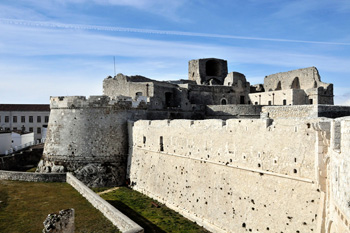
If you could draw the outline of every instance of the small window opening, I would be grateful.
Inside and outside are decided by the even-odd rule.
[[[282,90],[281,85],[281,81],[279,81],[275,90]]]
[[[168,107],[172,107],[173,95],[171,92],[166,92],[165,95],[165,106]]]
[[[245,96],[240,96],[240,104],[245,104]]]
[[[297,169],[294,169],[293,171],[296,175],[297,173]]]
[[[258,105],[258,102],[253,103],[256,105]]]
[[[285,98],[283,101],[283,105],[287,105],[287,100]]]
[[[227,100],[226,99],[222,99],[221,101],[221,105],[226,105],[227,104]]]
[[[313,105],[311,104],[313,104],[313,99],[309,99],[309,104]]]
[[[143,136],[143,144],[147,143],[146,142],[146,138],[147,137]]]
[[[270,101],[268,101],[268,105],[272,105],[272,102]]]
[[[160,151],[164,151],[163,140],[163,136],[160,136]]]

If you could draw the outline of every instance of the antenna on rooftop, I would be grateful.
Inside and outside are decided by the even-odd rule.
[[[114,76],[116,76],[116,72],[115,61],[115,56],[113,57],[114,59]]]

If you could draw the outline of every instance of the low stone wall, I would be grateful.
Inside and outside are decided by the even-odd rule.
[[[140,233],[144,232],[143,228],[142,228],[106,201],[73,176],[71,173],[67,173],[67,182],[73,187],[84,197],[96,208],[103,213],[105,217],[111,221],[118,229],[125,233]]]
[[[294,105],[290,106],[265,106],[261,109],[263,113],[268,113],[270,118],[274,119],[281,118],[313,118],[318,117],[318,110],[317,105]]]
[[[66,182],[66,174],[64,173],[34,173],[28,172],[8,171],[0,170],[0,180],[12,180],[17,181],[38,182]]]
[[[341,117],[350,116],[350,106],[346,106],[328,105],[319,105],[317,106],[318,110],[318,117],[338,118]]]
[[[244,117],[251,118],[259,118],[262,107],[261,105],[208,105],[206,108],[206,114],[207,118],[218,118],[222,119],[229,118],[246,118]]]

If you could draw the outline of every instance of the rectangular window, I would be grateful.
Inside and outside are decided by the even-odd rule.
[[[37,129],[37,134],[41,134],[41,128],[39,126]]]
[[[17,129],[17,127],[13,127],[13,130],[16,131]]]
[[[313,99],[309,99],[309,104],[313,105],[311,104],[313,104]]]
[[[160,136],[160,151],[164,151],[163,142],[163,136]]]
[[[25,116],[21,116],[21,123],[25,123]]]
[[[37,122],[40,123],[41,123],[41,116],[37,116]]]
[[[13,123],[17,123],[17,116],[13,116]]]
[[[5,122],[8,123],[9,121],[9,116],[5,116]]]
[[[9,127],[5,127],[5,131],[10,131],[10,128]]]
[[[33,116],[29,116],[29,122],[32,123],[33,123]]]
[[[245,104],[245,96],[240,96],[240,104]]]
[[[49,121],[49,116],[45,116],[45,123],[48,123]]]
[[[270,101],[268,101],[268,105],[271,105],[273,103]]]
[[[29,127],[29,132],[33,132],[33,127]]]
[[[287,102],[284,98],[283,103],[283,105],[287,105]]]

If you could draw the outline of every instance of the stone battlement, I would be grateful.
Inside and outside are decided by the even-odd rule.
[[[84,96],[67,96],[51,97],[50,102],[50,109],[81,108],[99,108],[114,107],[126,109],[131,108],[137,108],[146,105],[140,105],[140,102],[133,101],[132,98],[125,96],[118,96],[115,100],[107,96],[102,95],[100,96],[90,96],[87,98]]]

